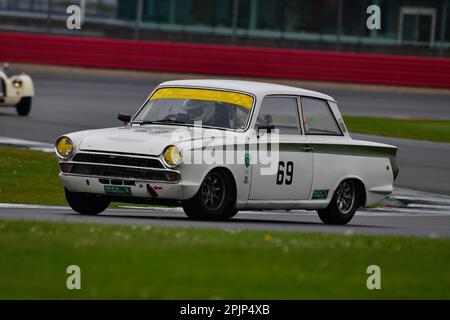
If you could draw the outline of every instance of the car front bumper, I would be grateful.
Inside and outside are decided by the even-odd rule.
[[[106,195],[111,197],[138,198],[149,200],[162,199],[179,200],[183,200],[183,186],[181,182],[173,183],[154,181],[143,181],[117,178],[99,177],[76,175],[60,173],[60,178],[67,190],[74,192],[89,193],[102,195]]]

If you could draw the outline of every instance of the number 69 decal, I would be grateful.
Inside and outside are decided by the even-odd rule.
[[[278,170],[276,180],[276,184],[278,185],[282,185],[284,181],[285,185],[291,185],[293,180],[293,177],[294,165],[292,161],[288,161],[285,165],[285,161],[279,161]],[[286,180],[285,177],[285,172],[286,174]],[[286,169],[286,171],[283,170]]]

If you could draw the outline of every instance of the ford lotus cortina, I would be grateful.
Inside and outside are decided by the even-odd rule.
[[[351,220],[359,207],[373,206],[393,191],[393,184],[398,172],[396,161],[397,148],[391,145],[351,139],[335,100],[327,95],[290,86],[246,81],[222,80],[183,80],[163,82],[154,90],[134,116],[119,113],[119,118],[125,125],[118,127],[69,133],[58,138],[55,147],[60,163],[60,177],[65,187],[66,198],[70,206],[79,214],[94,215],[105,210],[112,201],[178,206],[182,206],[188,218],[206,220],[222,220],[231,218],[240,210],[316,210],[325,224],[346,224]]]

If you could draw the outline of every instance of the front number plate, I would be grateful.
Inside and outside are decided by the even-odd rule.
[[[104,189],[106,194],[117,195],[131,195],[131,187],[127,186],[104,186]]]

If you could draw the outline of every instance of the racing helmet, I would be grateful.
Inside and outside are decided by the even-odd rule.
[[[187,116],[192,120],[198,117],[203,114],[205,107],[201,100],[187,99],[183,102],[182,109],[186,111]]]

